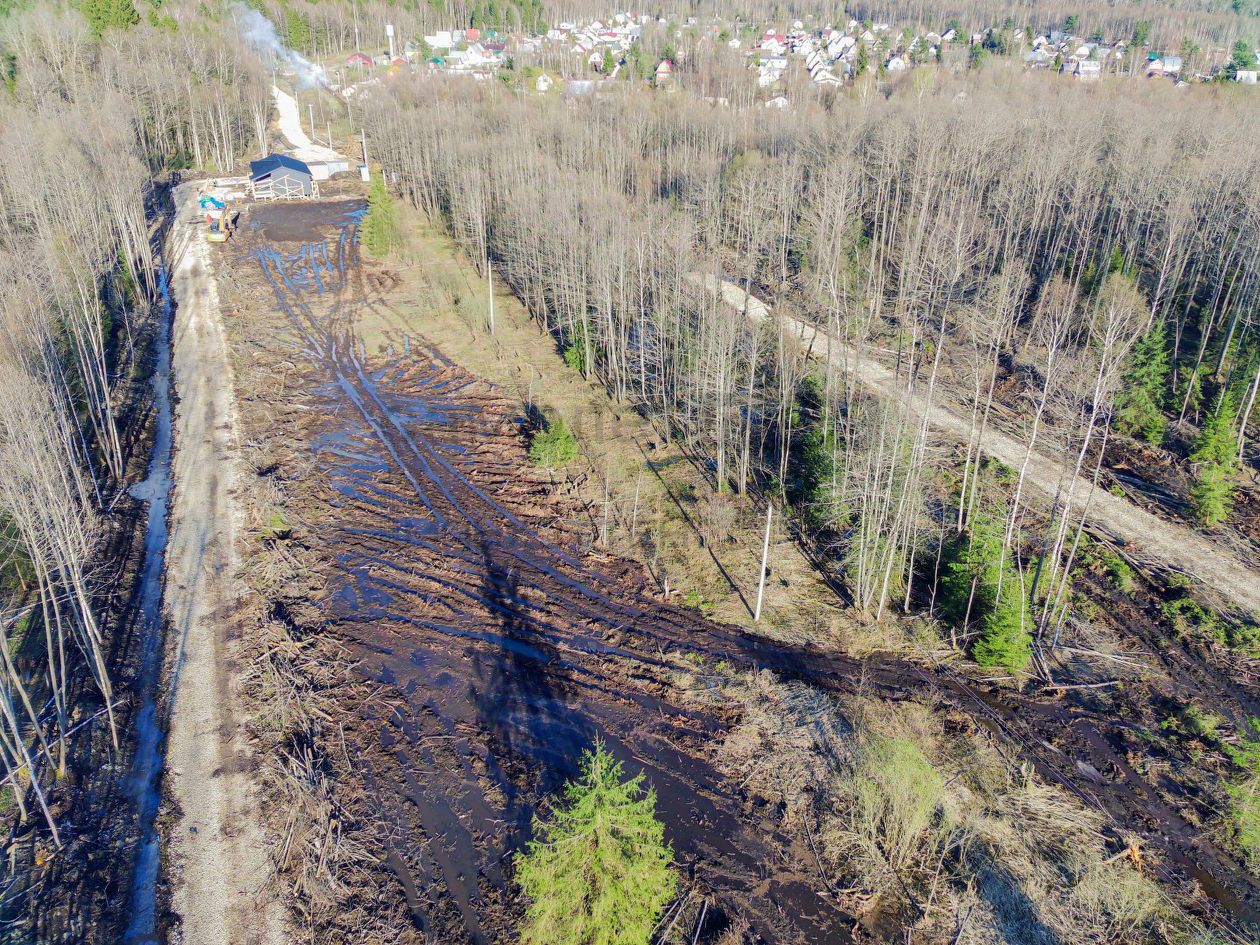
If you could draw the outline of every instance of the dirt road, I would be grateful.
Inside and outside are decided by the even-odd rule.
[[[172,289],[176,308],[173,332],[173,363],[176,394],[174,480],[164,606],[170,626],[167,685],[171,702],[166,758],[166,816],[170,818],[164,863],[183,945],[270,945],[285,942],[282,906],[269,896],[270,857],[259,816],[251,762],[230,641],[233,609],[240,596],[236,545],[238,525],[232,499],[234,439],[232,373],[219,316],[217,293],[211,271],[211,251],[196,221],[195,188],[187,183],[176,191],[177,218],[172,231]]]
[[[295,157],[306,162],[320,162],[344,160],[342,156],[330,148],[314,144],[302,126],[301,111],[295,98],[274,85],[271,90],[278,114],[278,125],[282,134],[291,145]]]
[[[1088,501],[1088,520],[1092,528],[1107,532],[1114,539],[1130,546],[1130,553],[1166,570],[1186,574],[1252,615],[1260,615],[1260,575],[1227,549],[1188,528],[1157,517],[1079,477],[1074,478],[1059,460],[1036,452],[1028,459],[1026,484],[1053,499],[1071,490],[1074,506],[1079,509]],[[859,383],[885,396],[904,396],[904,385],[891,370],[871,358],[856,359],[846,347],[832,341],[829,349],[827,336],[810,325],[785,315],[787,326],[799,336],[802,347],[821,357],[830,349],[833,362],[854,373]],[[918,394],[913,405],[933,427],[965,441],[972,436],[971,422],[965,415],[941,403],[939,396],[930,404]],[[983,452],[1014,468],[1021,468],[1027,456],[1026,446],[991,425],[985,432],[981,445]],[[721,282],[721,297],[728,305],[755,320],[767,320],[771,315],[770,306],[728,281]],[[713,289],[713,277],[701,277],[704,284]]]

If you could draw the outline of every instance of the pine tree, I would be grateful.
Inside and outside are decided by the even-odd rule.
[[[1203,524],[1214,525],[1225,519],[1232,505],[1234,492],[1232,477],[1237,467],[1237,439],[1236,414],[1232,396],[1228,390],[1222,390],[1215,409],[1204,423],[1189,459],[1196,465],[1195,482],[1190,493],[1196,514]]]
[[[362,240],[364,248],[371,255],[379,258],[387,255],[398,242],[398,233],[397,210],[386,188],[383,173],[379,172],[373,176],[369,191],[367,212],[362,225]]]
[[[294,49],[301,51],[309,51],[312,43],[312,33],[309,21],[298,11],[292,8],[285,7],[284,31],[287,45]]]
[[[1163,441],[1165,425],[1163,410],[1165,391],[1170,368],[1164,323],[1160,321],[1135,345],[1130,358],[1130,364],[1116,397],[1115,422],[1117,431],[1123,434],[1137,437],[1157,445]]]
[[[83,0],[79,9],[87,20],[95,35],[99,37],[109,29],[125,29],[138,23],[140,18],[132,0]]]
[[[677,878],[670,867],[674,852],[664,840],[663,826],[655,817],[656,792],[642,789],[643,774],[623,781],[622,765],[599,743],[582,757],[582,776],[566,788],[564,799],[549,820],[534,819],[535,838],[517,861],[516,880],[529,900],[521,940],[527,945],[647,945],[662,908],[673,898]]]

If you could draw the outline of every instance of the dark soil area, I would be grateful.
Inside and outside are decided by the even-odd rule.
[[[526,462],[520,408],[434,351],[398,338],[393,355],[367,359],[354,335],[355,312],[368,295],[356,243],[357,204],[325,203],[259,208],[239,231],[232,273],[283,319],[252,334],[257,369],[283,371],[289,398],[302,409],[275,410],[293,451],[261,471],[302,492],[301,523],[274,523],[277,536],[296,529],[317,551],[330,593],[316,602],[278,592],[275,615],[301,636],[319,624],[347,650],[354,672],[335,699],[353,712],[337,720],[341,751],[356,779],[356,831],[394,883],[376,899],[382,911],[403,900],[410,926],[398,941],[511,942],[520,910],[510,883],[510,856],[528,837],[531,816],[573,772],[580,752],[600,738],[633,770],[645,770],[685,878],[714,897],[723,916],[743,915],[764,942],[842,942],[854,923],[831,900],[803,838],[782,834],[774,811],[719,775],[712,751],[738,719],[681,697],[673,681],[689,659],[768,669],[828,692],[943,704],[991,735],[1010,755],[1109,815],[1117,844],[1140,834],[1163,878],[1175,885],[1194,879],[1239,920],[1256,921],[1260,898],[1256,880],[1188,820],[1177,780],[1145,774],[1135,761],[1151,750],[1142,725],[1107,700],[1067,707],[1060,694],[1018,695],[997,686],[976,686],[951,671],[771,643],[660,600],[641,567],[594,547],[579,506],[555,493]]]

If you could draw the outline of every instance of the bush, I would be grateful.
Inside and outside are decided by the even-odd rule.
[[[579,454],[579,448],[573,433],[561,418],[547,423],[546,427],[534,433],[529,446],[529,457],[534,464],[550,469],[554,469],[574,460]]]
[[[534,819],[534,837],[525,853],[518,855],[516,879],[529,901],[521,941],[528,945],[647,945],[662,909],[675,896],[676,876],[670,867],[674,854],[655,815],[656,793],[642,789],[643,774],[623,781],[622,765],[600,743],[582,757],[580,779],[568,785],[550,820]]]
[[[894,870],[901,869],[911,862],[931,832],[945,803],[946,793],[944,779],[910,738],[888,738],[876,737],[868,744],[847,788],[852,800],[851,817],[853,832],[871,847],[878,849]]]

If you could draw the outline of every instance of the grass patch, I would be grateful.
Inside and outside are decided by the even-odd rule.
[[[1237,746],[1227,746],[1228,754],[1242,772],[1226,786],[1230,802],[1230,816],[1238,844],[1252,869],[1260,867],[1260,719],[1252,718],[1248,724],[1248,730]]]
[[[946,798],[944,779],[912,739],[904,737],[874,737],[869,742],[847,788],[851,800],[850,823],[853,833],[868,850],[885,859],[894,870],[901,869],[919,854],[925,841],[940,822]]]
[[[263,538],[271,540],[285,539],[291,536],[292,526],[281,510],[275,510],[261,532]]]
[[[1187,704],[1173,716],[1165,720],[1160,726],[1166,730],[1178,732],[1199,739],[1215,741],[1219,738],[1220,727],[1224,724],[1225,720],[1222,716],[1202,709],[1193,704]]]

